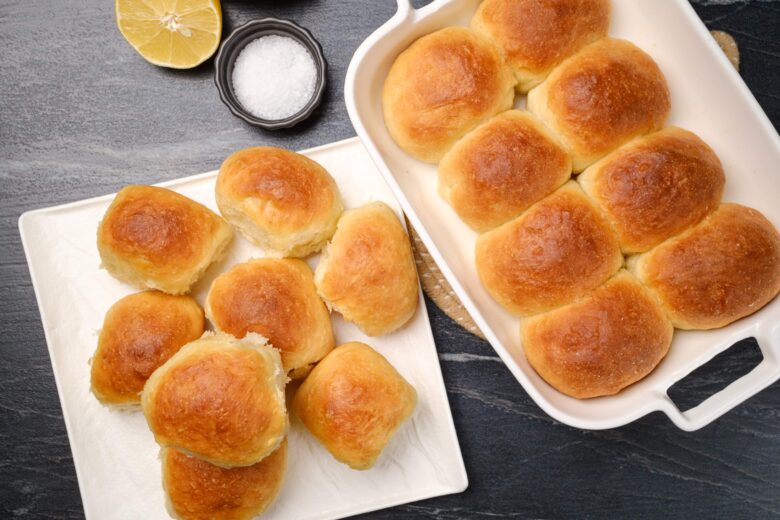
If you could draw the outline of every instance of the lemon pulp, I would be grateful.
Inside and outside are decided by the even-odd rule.
[[[221,10],[219,0],[116,0],[115,7],[118,27],[125,38],[146,60],[156,65],[181,69],[194,67],[206,60],[215,52],[219,44],[222,26]]]

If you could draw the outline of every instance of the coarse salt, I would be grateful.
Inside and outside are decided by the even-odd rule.
[[[313,57],[303,44],[290,37],[275,35],[261,37],[249,43],[239,54],[234,64],[232,76],[233,89],[238,101],[245,109],[258,118],[269,120],[278,120],[287,118],[301,111],[312,97],[316,86],[317,70]]]

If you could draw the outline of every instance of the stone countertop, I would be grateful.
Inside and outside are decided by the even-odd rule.
[[[354,136],[342,97],[344,76],[352,54],[363,39],[393,14],[395,1],[223,0],[224,34],[249,19],[267,15],[293,19],[310,30],[322,43],[330,65],[328,91],[322,106],[310,121],[294,129],[269,134],[241,123],[220,103],[213,82],[211,61],[191,72],[161,69],[145,63],[117,32],[111,1],[1,0],[0,5],[0,211],[0,393],[0,517],[83,518],[81,500],[39,316],[17,228],[18,217],[24,211],[112,192],[129,183],[153,183],[214,169],[231,151],[260,143],[302,149]],[[780,384],[774,384],[711,425],[695,433],[683,433],[658,412],[620,429],[584,432],[553,421],[531,401],[487,343],[462,330],[428,301],[428,308],[470,481],[468,491],[365,515],[372,519],[411,518],[598,518],[614,516],[637,518],[764,518],[780,516]],[[766,1],[699,0],[695,9],[709,27],[734,34],[741,51],[743,77],[776,127],[780,124],[780,3]],[[745,341],[681,384],[679,405],[694,405],[754,366],[761,358],[754,345]]]

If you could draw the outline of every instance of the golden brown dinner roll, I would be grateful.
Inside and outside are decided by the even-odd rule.
[[[286,434],[289,425],[285,405],[284,387],[287,380],[277,350],[265,344],[265,338],[253,333],[240,340],[226,334],[206,333],[202,338],[188,344],[153,373],[146,383],[142,396],[143,411],[155,439],[161,446],[175,448],[185,453],[222,467],[248,466],[257,463],[278,448]]]
[[[343,209],[339,192],[334,180],[326,170],[316,162],[304,156],[287,150],[267,146],[248,148],[234,153],[225,160],[220,169],[216,185],[216,200],[222,214],[230,223],[238,228],[247,239],[270,252],[283,256],[302,257],[320,250],[335,231],[336,223]]]
[[[774,298],[780,290],[780,236],[772,224],[758,211],[734,203],[725,203],[696,226],[670,239],[648,252],[631,259],[629,266],[634,274],[656,294],[675,327],[683,329],[709,329],[721,327],[757,311]]]
[[[217,329],[238,337],[243,337],[249,332],[255,332],[267,337],[272,346],[280,350],[284,370],[294,378],[304,377],[313,365],[333,349],[335,343],[328,311],[317,293],[311,269],[302,260],[265,258],[252,260],[235,266],[218,277],[211,286],[206,301],[206,314]]]
[[[393,211],[383,202],[375,202],[345,212],[339,222],[335,233],[315,271],[315,281],[318,293],[331,308],[339,312],[347,320],[354,323],[370,337],[390,333],[403,325],[414,315],[419,297],[418,280],[409,237]]]
[[[543,199],[517,218],[480,236],[476,246],[476,266],[481,281],[492,297],[512,314],[524,316],[546,311],[565,304],[585,295],[611,277],[622,265],[623,259],[616,236],[610,225],[573,180]]]
[[[557,390],[575,398],[588,398],[613,394],[648,375],[668,352],[673,333],[673,327],[655,299],[634,277],[621,270],[617,275],[579,301],[543,314],[524,319],[522,325],[522,342],[528,361],[541,377]]]
[[[441,196],[449,203],[464,222],[475,230],[482,232],[497,226],[515,217],[532,204],[562,185],[571,175],[571,160],[558,143],[556,138],[533,116],[525,111],[513,110],[497,115],[462,138],[444,157],[439,165],[438,189]]]
[[[281,488],[287,468],[287,439],[279,448],[256,464],[246,467],[222,468],[194,457],[190,457],[172,448],[163,448],[161,452],[163,484],[167,497],[167,505],[171,516],[180,520],[249,520],[264,511],[275,499]]]
[[[131,185],[120,190],[109,207],[98,229],[97,244],[103,266],[115,277],[122,281],[143,288],[157,289],[172,294],[186,293],[205,271],[209,265],[221,256],[233,236],[229,225],[220,217],[204,206],[168,189],[151,186]]]
[[[368,469],[372,467],[380,454],[400,425],[411,415],[416,405],[416,391],[382,355],[363,343],[353,342],[339,346],[314,368],[295,394],[293,405],[294,411],[308,429],[336,459],[355,469]]]
[[[577,179],[582,188],[604,211],[614,225],[625,253],[643,252],[696,223],[717,208],[724,189],[725,177],[720,161],[711,148],[693,133],[677,128],[667,128],[658,132],[631,142],[591,166]]]
[[[140,394],[148,377],[184,345],[200,337],[204,331],[204,313],[195,300],[186,296],[174,296],[156,291],[146,291],[127,296],[116,302],[108,311],[105,316],[96,351],[91,363],[91,390],[103,404],[118,405],[140,405]]]
[[[661,128],[670,110],[670,94],[665,78],[652,58],[630,42],[611,38],[604,38],[587,46],[555,68],[544,82],[529,92],[527,100],[528,109],[542,120],[561,140],[572,156],[574,172],[579,172],[617,147],[635,137]]]
[[[385,121],[391,136],[402,149],[417,159],[428,162],[437,162],[456,140],[490,116],[510,108],[514,98],[514,78],[500,51],[487,40],[466,28],[449,27],[419,38],[400,54],[391,67],[384,85],[382,101]]]
[[[539,84],[556,65],[585,45],[607,35],[610,19],[610,0],[483,0],[471,22],[471,28],[495,42],[506,54],[508,63],[513,69],[520,91],[525,92]]]

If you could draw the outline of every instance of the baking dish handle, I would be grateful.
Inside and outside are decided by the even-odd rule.
[[[720,391],[714,394],[696,406],[684,412],[680,411],[665,392],[662,397],[663,403],[661,408],[674,423],[683,430],[692,431],[700,429],[770,385],[780,379],[780,323],[772,326],[768,334],[755,336],[764,358],[752,371],[736,380]]]
[[[429,2],[424,6],[415,9],[412,4],[412,0],[397,0],[397,11],[396,16],[401,14],[405,16],[407,14],[411,11],[418,11],[427,8],[432,5],[437,4],[441,4],[446,3],[451,0],[434,0]]]
[[[405,17],[409,11],[414,10],[410,0],[397,0],[397,11],[396,16],[400,16]]]

